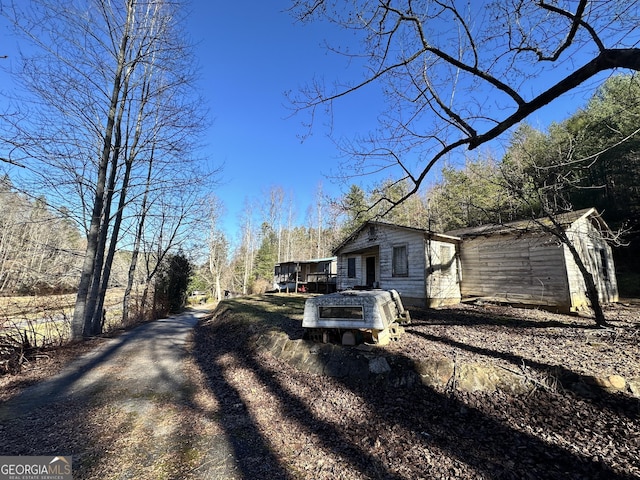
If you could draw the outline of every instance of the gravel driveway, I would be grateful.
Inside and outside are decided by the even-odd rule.
[[[229,458],[229,448],[224,436],[192,434],[197,431],[207,434],[207,428],[193,429],[188,419],[198,417],[190,398],[194,390],[184,366],[192,331],[198,320],[211,312],[201,307],[169,318],[144,324],[115,338],[107,340],[96,349],[72,362],[57,375],[23,390],[19,395],[0,405],[0,455],[72,455],[74,478],[188,478],[191,474],[205,479],[211,472],[217,477],[232,478],[235,467]],[[108,469],[112,475],[102,476]]]
[[[127,389],[133,397],[140,397],[149,392],[172,394],[181,391],[181,386],[184,381],[180,366],[185,353],[184,346],[188,335],[197,322],[198,312],[189,312],[177,316],[144,324],[116,338],[110,340],[97,349],[72,363],[59,374],[49,380],[29,388],[0,409],[0,419],[14,418],[29,413],[39,407],[70,399],[77,400],[90,397],[98,392]]]

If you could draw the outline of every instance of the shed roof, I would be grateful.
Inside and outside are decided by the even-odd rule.
[[[276,264],[276,266],[278,265],[289,264],[296,264],[317,263],[335,261],[338,259],[334,256],[335,257],[318,258],[302,260],[296,260],[282,261]]]
[[[542,217],[535,219],[528,219],[515,221],[502,224],[490,224],[472,227],[457,229],[446,232],[449,235],[453,235],[463,238],[504,234],[532,232],[539,232],[549,228],[553,228],[553,223],[549,217]],[[592,207],[574,211],[564,212],[554,216],[555,220],[565,229],[577,221],[584,218],[589,218],[598,225],[601,230],[610,230],[595,208]]]
[[[373,225],[385,228],[392,228],[416,232],[421,234],[430,239],[452,243],[456,243],[461,241],[461,238],[447,234],[443,234],[434,232],[424,229],[378,221],[367,221],[360,226],[359,228],[346,238],[343,242],[333,249],[333,253],[336,254],[353,240],[367,227]]]

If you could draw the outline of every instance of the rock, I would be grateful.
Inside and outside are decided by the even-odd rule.
[[[503,369],[496,369],[495,373],[496,379],[495,385],[497,389],[513,394],[523,394],[531,391],[534,387],[533,383],[528,381],[523,377],[521,376]]]
[[[295,356],[297,351],[297,347],[300,341],[294,341],[286,339],[286,340],[282,346],[280,353],[278,355],[282,360],[287,361],[291,360]]]
[[[328,360],[324,367],[324,374],[331,377],[342,378],[347,377],[350,371],[349,366],[346,362],[342,361],[342,359],[333,357]]]
[[[445,386],[454,374],[454,363],[452,360],[445,357],[440,358],[436,359],[421,360],[416,362],[415,367],[416,372],[421,376],[422,383],[428,386]]]
[[[588,384],[593,385],[608,391],[620,391],[626,389],[626,381],[622,376],[618,375],[611,375],[606,377],[596,376],[589,377],[585,380]]]
[[[627,383],[628,383],[629,389],[632,395],[637,398],[640,398],[640,377],[636,377],[636,378],[629,379]]]
[[[491,380],[490,370],[479,365],[471,365],[461,365],[458,370],[458,376],[457,380],[458,386],[461,390],[470,392],[481,391],[496,391],[496,382]]]
[[[626,382],[624,378],[622,376],[618,375],[612,375],[608,377],[609,382],[614,389],[619,390],[624,390],[626,387]]]
[[[384,357],[377,357],[369,360],[369,369],[370,373],[375,374],[385,374],[390,372],[391,368],[387,361]]]
[[[282,349],[288,340],[288,336],[283,333],[276,333],[273,337],[270,343],[270,350],[278,357],[280,357]]]

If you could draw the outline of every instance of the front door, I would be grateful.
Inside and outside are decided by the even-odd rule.
[[[373,287],[376,280],[376,257],[372,256],[370,257],[366,257],[365,263],[366,267],[366,287]]]

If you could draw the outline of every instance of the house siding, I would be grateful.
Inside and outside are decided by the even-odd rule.
[[[444,242],[433,240],[426,240],[424,231],[387,225],[375,224],[373,231],[366,226],[336,252],[338,259],[338,276],[337,283],[340,290],[366,285],[366,257],[376,256],[376,285],[384,289],[394,289],[399,292],[404,303],[408,305],[439,305],[459,302],[460,298],[455,243]],[[406,246],[408,269],[406,276],[393,275],[393,255],[394,247]],[[429,258],[436,259],[440,264],[440,245],[449,246],[450,257],[443,263],[454,265],[443,274],[440,269],[430,273],[428,266]],[[348,278],[348,258],[356,258],[356,278]],[[428,254],[427,244],[431,245],[431,258]],[[428,299],[435,296],[439,298],[435,301]]]
[[[582,220],[573,224],[567,231],[567,235],[571,239],[588,271],[593,275],[599,294],[599,300],[605,303],[618,302],[618,291],[612,252],[611,248],[593,224],[586,219]],[[581,273],[569,249],[565,245],[564,250],[565,260],[567,267],[567,276],[569,281],[571,301],[571,310],[578,310],[590,304],[586,296],[586,287]]]
[[[352,254],[350,255],[338,256],[337,269],[337,286],[338,290],[344,290],[349,289],[364,283],[363,269],[360,255]],[[355,258],[355,278],[348,278],[348,258],[351,257]]]
[[[565,270],[563,249],[548,235],[529,235],[518,237],[514,235],[501,235],[464,239],[461,248],[461,262],[463,266],[461,292],[463,297],[483,297],[503,302],[562,307],[567,309],[570,305],[569,288]]]
[[[463,266],[461,287],[462,297],[479,297],[506,303],[538,305],[568,313],[589,305],[584,281],[569,249],[554,235],[541,231],[522,230],[481,235],[474,232],[469,234],[459,231],[450,233],[463,236],[460,259]],[[575,212],[576,219],[567,225],[565,230],[589,271],[593,274],[601,301],[605,303],[619,301],[612,252],[599,228],[607,229],[593,209],[587,209],[582,212]]]
[[[457,245],[446,242],[432,241],[426,241],[425,248],[425,257],[427,260],[426,292],[427,306],[434,307],[459,303],[461,298],[460,285],[459,256],[459,249]]]

